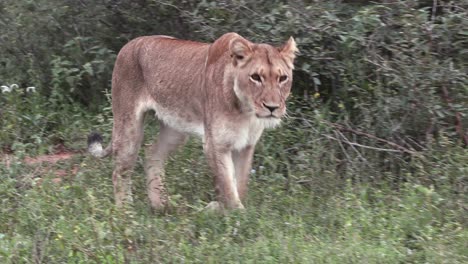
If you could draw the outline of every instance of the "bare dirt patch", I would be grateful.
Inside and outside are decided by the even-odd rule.
[[[66,149],[63,145],[59,145],[54,148],[54,153],[41,155],[32,157],[25,157],[23,160],[24,164],[32,168],[32,170],[28,178],[32,178],[36,180],[36,184],[40,186],[43,181],[44,176],[50,175],[54,178],[50,180],[54,183],[61,183],[65,179],[75,176],[78,172],[80,167],[79,164],[71,165],[71,168],[64,168],[59,163],[69,160],[76,156],[81,154],[81,151],[72,150]],[[0,164],[4,164],[8,170],[15,160],[14,153],[3,152],[5,153],[0,154]]]

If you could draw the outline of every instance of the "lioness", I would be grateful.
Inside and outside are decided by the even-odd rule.
[[[88,141],[89,152],[97,157],[104,157],[112,153],[115,160],[113,175],[114,192],[116,205],[121,206],[131,199],[131,172],[136,160],[143,137],[143,123],[145,111],[154,110],[160,123],[160,131],[157,141],[146,150],[145,172],[146,170],[148,195],[152,208],[163,209],[169,200],[164,185],[164,164],[170,153],[185,142],[189,134],[195,134],[202,138],[204,151],[210,167],[213,171],[217,201],[210,203],[209,207],[221,209],[243,208],[242,200],[246,195],[254,148],[264,129],[278,126],[286,110],[285,101],[290,93],[292,78],[293,63],[297,50],[295,40],[291,37],[281,48],[265,44],[255,44],[235,33],[227,33],[211,44],[181,40],[166,36],[145,36],[134,39],[123,47],[117,57],[112,78],[112,107],[114,119],[112,141],[104,150],[101,145],[102,139],[98,134],[90,134]]]

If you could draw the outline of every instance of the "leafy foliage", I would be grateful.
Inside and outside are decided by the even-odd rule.
[[[0,201],[0,263],[123,263],[185,262],[326,263],[344,262],[387,263],[466,263],[466,204],[468,124],[468,64],[468,0],[350,1],[343,0],[257,1],[237,0],[233,1],[117,0],[92,1],[56,0],[5,0],[0,2],[0,87]],[[301,53],[296,64],[293,95],[289,103],[289,116],[280,129],[266,132],[256,150],[247,212],[219,217],[198,212],[213,198],[210,178],[197,141],[193,141],[168,164],[167,173],[174,212],[156,217],[148,213],[143,176],[135,179],[135,205],[125,211],[116,211],[112,204],[111,162],[96,161],[80,155],[59,165],[25,164],[24,156],[54,152],[56,143],[72,149],[84,148],[85,136],[90,130],[99,129],[108,139],[112,124],[109,97],[111,74],[116,54],[127,41],[141,35],[164,34],[186,39],[210,42],[228,31],[235,31],[253,41],[280,45],[294,35]],[[76,166],[78,173],[69,173],[56,184],[56,170],[72,171]],[[148,120],[146,140],[156,133],[154,121]],[[138,164],[135,175],[143,175],[142,165]]]
[[[104,90],[109,89],[112,64],[119,49],[128,40],[140,35],[163,34],[210,42],[227,31],[236,31],[254,41],[281,44],[290,36],[295,36],[301,52],[296,66],[295,93],[308,99],[314,99],[329,107],[333,121],[339,121],[414,149],[430,144],[440,135],[445,135],[466,145],[468,141],[466,119],[468,95],[466,73],[468,23],[466,19],[468,2],[464,0],[456,2],[437,1],[435,6],[427,1],[394,1],[369,4],[365,1],[354,4],[338,1],[151,1],[7,1],[1,5],[0,18],[2,39],[0,46],[5,52],[0,61],[0,84],[16,83],[22,86],[37,86],[41,94],[50,97],[55,90],[93,111],[101,110],[96,106],[105,102]]]

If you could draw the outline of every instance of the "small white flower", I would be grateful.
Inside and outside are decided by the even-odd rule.
[[[255,174],[256,172],[256,170],[255,169],[251,169],[251,174]]]
[[[11,86],[10,84],[10,89],[13,90],[13,89],[17,89],[20,87],[16,84],[12,84]]]
[[[28,87],[26,88],[26,92],[35,92],[36,88],[33,86]]]
[[[12,89],[9,87],[5,85],[3,85],[0,87],[2,92],[2,93],[11,92]]]

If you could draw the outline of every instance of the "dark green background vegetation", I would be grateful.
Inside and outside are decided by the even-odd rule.
[[[302,0],[291,1],[265,0],[251,1],[99,0],[2,0],[0,4],[0,86],[4,86],[0,95],[0,263],[155,263],[160,262],[249,263],[468,263],[467,248],[468,115],[468,0],[451,1],[437,0],[326,1]],[[279,45],[293,35],[301,52],[296,61],[293,96],[289,102],[289,117],[281,128],[266,133],[257,147],[247,212],[221,216],[209,215],[199,212],[213,197],[210,177],[197,140],[193,140],[169,162],[167,173],[174,210],[163,216],[150,215],[145,198],[143,170],[140,162],[135,170],[135,206],[124,212],[114,210],[112,203],[111,161],[95,161],[83,154],[56,164],[26,164],[23,157],[54,153],[58,147],[76,151],[85,149],[86,135],[92,130],[99,130],[108,138],[111,132],[110,81],[114,60],[120,48],[131,39],[143,35],[161,34],[208,42],[231,30],[253,41]],[[146,142],[158,129],[154,121],[148,120]],[[59,184],[53,183],[58,169],[70,172]]]

